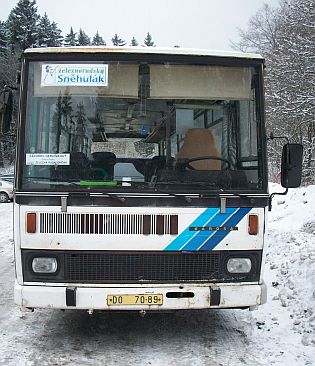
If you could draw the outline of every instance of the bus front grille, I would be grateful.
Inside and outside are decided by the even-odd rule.
[[[165,214],[155,214],[151,215],[143,214],[118,214],[96,213],[40,213],[40,226],[39,224],[40,233],[47,234],[47,233],[60,234],[107,234],[131,235],[129,234],[147,235],[151,234],[156,235],[178,235],[178,215]]]
[[[136,253],[78,253],[66,253],[64,259],[64,280],[67,282],[93,282],[98,283],[123,282],[140,283],[138,282],[181,281],[208,281],[218,278],[220,267],[220,253],[144,253],[140,252]]]

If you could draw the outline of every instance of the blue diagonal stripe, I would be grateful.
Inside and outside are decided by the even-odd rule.
[[[195,219],[188,227],[171,242],[164,250],[171,251],[177,251],[181,249],[184,245],[194,237],[197,233],[189,230],[189,226],[201,227],[205,225],[219,212],[219,208],[207,208],[204,212]]]
[[[199,249],[200,251],[211,250],[221,242],[229,233],[229,231],[217,231],[213,236],[208,239],[207,240]],[[250,212],[251,208],[240,208],[237,212],[226,221],[225,225],[228,226],[235,226]]]
[[[216,231],[214,230],[211,230],[207,231],[202,231],[197,233],[185,246],[181,248],[181,250],[186,251],[196,251],[204,242],[210,240],[208,239],[214,235],[215,235]],[[225,213],[221,213],[219,212],[203,226],[207,227],[211,227],[209,226],[217,227],[221,226],[223,223],[229,219],[231,215],[232,215],[236,212],[237,208],[227,208]]]

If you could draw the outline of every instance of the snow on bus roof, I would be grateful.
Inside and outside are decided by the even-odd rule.
[[[253,59],[263,60],[263,57],[261,55],[252,53],[246,53],[230,51],[222,51],[205,49],[183,48],[179,48],[175,47],[171,48],[147,47],[126,47],[116,46],[112,47],[96,46],[85,46],[83,47],[77,46],[73,47],[58,47],[36,48],[30,48],[23,51],[27,54],[39,54],[62,53],[119,53],[142,54],[154,54],[177,55],[189,55],[202,56],[225,57],[230,58]]]

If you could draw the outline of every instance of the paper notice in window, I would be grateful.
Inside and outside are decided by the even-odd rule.
[[[63,154],[26,154],[26,165],[47,165],[51,166],[56,165],[70,165],[70,155],[69,153],[65,153]]]

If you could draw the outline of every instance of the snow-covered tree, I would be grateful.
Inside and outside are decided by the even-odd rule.
[[[63,118],[62,129],[64,130],[64,134],[67,135],[67,151],[71,151],[71,142],[73,137],[74,129],[74,125],[72,117],[73,107],[72,109],[72,104],[71,95],[69,95],[69,92],[65,92],[64,96],[62,97],[61,106],[62,120]]]
[[[38,24],[38,43],[39,47],[47,47],[50,39],[50,30],[51,24],[46,13],[45,13],[43,17],[40,17]]]
[[[269,70],[266,76],[267,90],[267,110],[269,117],[269,129],[277,127],[294,142],[302,143],[305,149],[304,164],[304,180],[311,183],[314,179],[314,161],[312,161],[315,151],[315,97],[314,93],[315,81],[314,61],[315,49],[315,34],[314,30],[315,18],[315,3],[311,0],[293,0],[281,2],[281,27],[278,32],[278,44],[267,56],[267,66]]]
[[[61,30],[55,22],[53,21],[51,24],[51,30],[50,28],[51,37],[49,46],[53,46],[53,47],[57,46],[61,46],[63,42],[63,36],[61,35],[62,31]]]
[[[73,138],[73,150],[76,151],[84,151],[85,145],[85,132],[86,128],[85,126],[87,118],[86,116],[85,109],[83,103],[79,103],[77,106],[77,113],[75,114],[76,122],[75,134]]]
[[[38,22],[39,16],[37,13],[36,0],[20,0],[17,4],[12,10],[9,15],[7,23],[9,32],[9,39],[10,43],[15,49],[19,49],[23,50],[27,48],[36,46],[37,41],[38,37]]]
[[[55,22],[50,22],[50,21],[46,13],[45,13],[43,17],[40,17],[38,24],[38,46],[41,47],[47,47],[60,46],[62,43],[63,36],[62,38],[61,34],[61,30],[60,30]]]
[[[6,54],[8,47],[8,31],[7,26],[5,22],[0,21],[0,56]]]
[[[76,33],[74,32],[72,27],[71,27],[69,32],[64,39],[64,46],[77,46],[78,44],[76,37]]]
[[[62,110],[62,98],[61,94],[59,94],[56,105],[56,108],[52,118],[53,124],[56,134],[55,147],[56,145],[55,152],[58,153],[60,152],[60,144],[61,132]]]
[[[100,37],[98,30],[93,38],[92,42],[92,46],[93,45],[97,46],[104,45],[105,47],[106,43],[101,36]]]
[[[314,29],[315,19],[315,4],[313,0],[281,0],[279,9],[271,9],[266,5],[251,19],[248,29],[240,32],[241,40],[233,45],[244,51],[253,51],[262,53],[266,60],[267,71],[265,80],[266,88],[266,106],[267,130],[279,136],[287,136],[291,142],[298,142],[304,144],[304,182],[314,182],[315,170],[314,164],[315,150],[315,99],[314,95],[315,77],[314,66],[315,44],[315,33]],[[279,164],[281,151],[280,146],[282,142],[276,141],[269,144],[270,150],[270,158],[272,167]]]
[[[80,46],[89,46],[90,44],[90,38],[80,27],[77,39],[77,44]]]
[[[15,86],[16,82],[16,74],[17,68],[16,66],[20,57],[20,50],[14,49],[10,47],[9,38],[9,33],[7,23],[0,21],[0,91],[6,85]]]
[[[131,41],[130,46],[138,46],[139,44],[135,38],[134,36]]]
[[[148,47],[152,47],[155,46],[154,42],[153,42],[151,34],[148,32],[145,39],[144,40],[144,45]]]
[[[255,52],[264,53],[268,52],[276,47],[278,43],[278,32],[280,27],[281,21],[281,17],[279,14],[279,9],[272,8],[268,4],[264,4],[262,8],[249,20],[248,28],[245,30],[239,29],[239,33],[240,39],[238,42],[232,42],[232,46],[236,49],[240,50],[244,52]]]
[[[126,44],[126,42],[120,38],[119,37],[117,34],[117,32],[112,39],[112,42],[114,46],[125,46]]]

